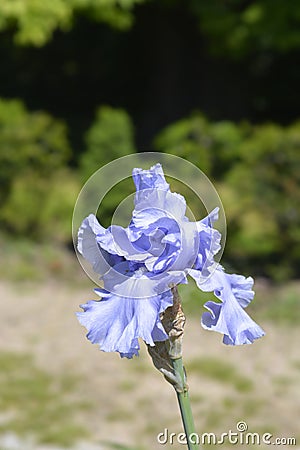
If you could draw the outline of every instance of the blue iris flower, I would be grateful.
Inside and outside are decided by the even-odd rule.
[[[92,300],[81,306],[84,311],[77,313],[79,321],[88,331],[87,337],[93,343],[98,344],[103,351],[109,352],[118,351],[122,357],[131,358],[139,352],[139,337],[152,347],[156,341],[164,341],[168,338],[160,319],[161,315],[173,302],[170,286],[181,283],[187,283],[187,275],[191,276],[202,291],[214,293],[220,302],[209,301],[204,305],[207,310],[202,317],[202,326],[207,329],[217,331],[224,335],[223,342],[232,345],[247,344],[264,335],[264,331],[248,316],[244,309],[253,299],[253,278],[230,274],[226,274],[221,265],[214,262],[214,257],[220,249],[221,234],[212,226],[218,217],[218,209],[213,210],[205,219],[192,223],[186,216],[186,201],[181,195],[171,192],[160,163],[147,170],[133,169],[133,178],[136,188],[135,203],[131,221],[127,229],[113,224],[107,230],[101,226],[95,216],[91,214],[83,221],[78,234],[78,250],[92,265],[94,270],[100,277],[102,288],[94,290],[102,298],[99,302]]]

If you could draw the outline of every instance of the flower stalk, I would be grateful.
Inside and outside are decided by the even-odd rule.
[[[160,342],[156,342],[154,347],[148,346],[148,351],[156,368],[162,373],[167,381],[172,384],[176,392],[182,420],[187,442],[188,449],[192,450],[200,448],[192,439],[195,432],[194,422],[191,408],[185,371],[182,358],[182,344],[185,322],[185,316],[182,310],[180,297],[176,285],[172,285],[171,288],[173,296],[173,305],[165,310],[161,317],[161,321],[165,330],[169,337],[168,341]]]
[[[176,390],[183,425],[187,441],[188,450],[199,449],[199,447],[195,442],[195,438],[196,436],[194,423],[189,396],[188,387],[185,381],[186,376],[183,364],[182,358],[172,360],[173,364],[174,372],[179,376],[180,376],[184,385],[184,390],[180,391]]]

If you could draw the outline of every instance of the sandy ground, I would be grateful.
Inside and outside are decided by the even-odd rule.
[[[175,394],[172,389],[152,366],[145,348],[142,343],[141,357],[130,360],[122,359],[116,354],[104,354],[86,340],[84,328],[77,322],[75,311],[79,310],[78,305],[94,297],[91,287],[86,283],[80,287],[73,287],[61,282],[49,281],[45,284],[6,283],[2,281],[0,285],[0,295],[2,307],[0,321],[1,335],[0,350],[33,354],[37,365],[52,374],[71,373],[78,374],[81,380],[74,393],[75,397],[92,402],[93,407],[78,412],[78,422],[89,430],[90,438],[76,446],[76,450],[99,450],[113,448],[111,444],[121,444],[131,449],[159,449],[168,448],[181,449],[186,447],[177,443],[162,445],[157,442],[157,435],[166,428],[171,432],[178,433],[182,431]],[[203,330],[199,324],[201,309],[199,307],[199,317],[188,317],[184,346],[185,364],[188,375],[197,433],[212,432],[220,434],[231,429],[235,431],[237,422],[242,421],[247,423],[249,431],[263,433],[270,431],[276,437],[296,437],[298,442],[292,448],[300,448],[299,420],[300,414],[300,328],[287,329],[259,321],[268,334],[254,345],[233,348],[222,345],[220,335]],[[210,378],[194,367],[206,358],[231,365],[241,378],[250,379],[253,385],[251,389],[245,392],[237,389],[233,381]],[[0,441],[0,450],[42,450],[55,448],[35,444],[31,441],[22,440],[7,431]],[[251,448],[271,448],[267,444]]]

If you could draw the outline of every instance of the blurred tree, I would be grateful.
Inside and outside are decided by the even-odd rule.
[[[130,111],[135,124],[140,149],[152,150],[151,139],[158,133],[153,146],[157,150],[181,156],[195,163],[217,183],[225,205],[230,228],[226,253],[229,262],[258,273],[285,277],[291,274],[300,274],[297,264],[299,257],[299,144],[299,122],[289,126],[269,124],[255,126],[245,122],[235,123],[244,118],[256,124],[273,121],[288,125],[299,116],[300,18],[300,4],[291,0],[228,0],[224,1],[210,0],[54,0],[50,2],[35,0],[0,0],[0,55],[2,63],[0,75],[0,97],[21,97],[34,110],[46,109],[68,121],[73,150],[78,150],[70,165],[70,151],[65,124],[45,112],[28,112],[21,101],[0,101],[0,221],[6,230],[32,237],[66,239],[74,196],[79,190],[77,177],[84,181],[97,169],[114,159],[135,151],[133,125],[126,111]],[[118,202],[133,191],[132,181],[126,180],[110,191],[102,203],[101,222],[107,225]],[[119,105],[120,109],[104,106],[99,108],[94,122],[86,134],[86,148],[82,143],[82,137],[91,122],[91,113],[97,105]],[[209,120],[199,112],[177,121],[199,107],[214,120]]]
[[[246,53],[261,50],[272,50],[286,51],[300,46],[300,4],[292,0],[257,0],[249,3],[242,0],[229,0],[222,2],[215,0],[190,0],[186,5],[199,21],[202,32],[211,38],[211,46],[214,51],[222,55],[225,51],[232,55],[240,56]],[[1,0],[0,7],[0,29],[14,28],[16,43],[39,46],[44,45],[51,37],[56,27],[66,31],[71,27],[75,16],[79,14],[87,15],[90,19],[107,23],[113,27],[123,30],[127,29],[132,25],[134,16],[132,11],[135,5],[145,2],[145,0],[53,0],[48,2],[36,0]],[[167,0],[162,1],[167,7],[172,8],[172,4]]]
[[[238,125],[230,121],[210,122],[202,113],[196,112],[189,117],[182,119],[168,126],[160,132],[154,141],[154,146],[156,150],[177,155],[190,161],[200,167],[208,176],[212,175],[215,180],[222,178],[228,168],[237,157],[239,145],[242,141],[247,128],[246,124]]]
[[[103,21],[118,29],[125,30],[131,26],[133,20],[133,16],[131,10],[136,3],[140,3],[144,0],[53,0],[49,1],[29,0],[1,0],[0,5],[0,31],[7,28],[14,29],[16,43],[23,45],[43,46],[51,37],[56,28],[60,28],[66,32],[70,28],[75,15],[79,13],[88,15],[92,20]]]
[[[201,169],[208,175],[210,175],[213,156],[211,150],[211,144],[210,125],[204,116],[200,114],[193,114],[191,117],[180,120],[164,129],[157,137],[154,142],[156,150],[180,156],[197,165],[201,162]]]
[[[201,29],[210,39],[211,50],[216,54],[224,56],[225,52],[228,56],[241,57],[249,53],[253,54],[262,51],[274,51],[285,52],[300,47],[300,3],[293,0],[256,0],[251,2],[242,0],[229,0],[225,1],[213,0],[208,1],[190,0],[190,7],[192,12],[199,18],[199,22]]]
[[[67,137],[67,131],[65,126],[61,121],[53,119],[50,115],[44,112],[29,113],[22,102],[18,100],[6,100],[0,99],[0,173],[1,195],[6,196],[13,180],[20,176],[22,172],[29,168],[45,177],[56,170],[67,161],[71,153]]]
[[[287,124],[298,116],[300,55],[296,37],[289,44],[289,36],[299,36],[299,29],[297,15],[298,5],[288,0],[284,2],[263,0],[251,2],[240,0],[217,1],[193,0],[160,0],[137,1],[129,0],[127,4],[110,0],[55,0],[48,2],[33,0],[1,0],[0,5],[0,57],[3,62],[0,73],[0,96],[20,97],[33,109],[45,109],[66,119],[70,126],[70,137],[77,156],[83,147],[81,138],[91,118],[91,113],[97,105],[106,104],[121,107],[131,112],[137,131],[136,135],[139,148],[150,150],[150,143],[154,135],[164,126],[198,108],[217,120],[223,118],[238,120],[244,117],[254,122],[272,120]],[[268,10],[262,15],[259,31],[248,33],[245,39],[236,39],[233,48],[228,42],[245,15],[255,16],[251,10],[256,7]],[[134,25],[125,33],[96,18],[107,8],[112,11],[112,5],[122,15],[134,17]],[[34,39],[25,38],[23,47],[15,45],[16,37],[22,31],[16,17],[21,21],[27,20],[26,32],[34,34],[37,27],[42,35],[40,48],[33,48]],[[276,42],[280,35],[283,43],[287,43],[285,50],[280,50]],[[67,32],[61,32],[56,17],[63,23]],[[66,9],[71,10],[70,19],[65,19]],[[236,18],[233,25],[229,19],[232,15]],[[58,17],[52,10],[62,11]],[[43,21],[49,21],[51,29],[48,34],[49,26]],[[49,40],[54,29],[53,40]],[[40,11],[31,14],[32,9]],[[254,25],[248,24],[251,31]],[[216,50],[212,55],[212,46]]]
[[[237,268],[241,266],[247,270],[271,276],[279,279],[299,275],[300,237],[300,121],[286,127],[273,124],[254,126],[247,123],[236,124],[228,121],[210,122],[200,113],[172,124],[160,133],[154,143],[158,150],[178,155],[194,163],[205,172],[209,169],[210,173],[218,188],[224,205],[230,230],[226,252],[227,260]],[[190,205],[194,211],[196,205]]]
[[[21,236],[40,241],[48,241],[63,243],[68,243],[71,239],[71,220],[75,202],[80,189],[80,185],[75,174],[66,169],[60,169],[54,173],[49,174],[46,178],[29,169],[23,173],[13,181],[10,192],[1,210],[1,220],[7,230],[11,232],[15,236]]]
[[[95,119],[88,131],[86,135],[86,150],[83,152],[80,163],[80,171],[84,179],[86,179],[102,166],[115,159],[135,152],[134,139],[134,134],[133,125],[129,116],[125,110],[114,108],[107,106],[102,106],[97,110]]]
[[[221,184],[225,187],[227,194],[223,197],[228,217],[233,226],[229,242],[231,257],[243,264],[259,264],[259,270],[279,279],[299,275],[300,241],[300,137],[300,121],[285,128],[274,124],[254,126],[239,147],[239,154],[240,162],[234,164],[225,176]],[[230,208],[234,202],[236,207]]]
[[[102,106],[97,110],[95,119],[86,134],[86,150],[82,154],[79,166],[79,171],[84,182],[96,171],[113,160],[130,154],[135,153],[134,136],[134,131],[132,122],[130,117],[124,110],[107,106]],[[133,184],[129,173],[128,178],[112,188],[107,194],[101,203],[101,207],[98,215],[101,222],[104,226],[109,226],[114,212],[118,205],[129,195],[133,192]]]
[[[1,200],[0,220],[3,228],[12,232],[36,238],[53,238],[68,241],[70,234],[70,219],[76,196],[79,190],[79,185],[75,175],[63,169],[71,154],[65,125],[60,121],[53,119],[49,114],[42,112],[29,113],[21,101],[13,100],[2,100],[0,102],[0,170]]]

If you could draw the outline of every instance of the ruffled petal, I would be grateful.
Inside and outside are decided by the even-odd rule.
[[[104,284],[104,288],[108,291],[116,294],[120,297],[125,297],[139,299],[151,298],[170,290],[170,285],[182,283],[186,284],[187,280],[185,271],[173,271],[155,274],[157,273],[150,272],[143,266],[135,270],[130,270],[130,264],[127,262],[123,262],[113,267],[101,278]]]
[[[113,266],[123,260],[123,258],[117,255],[113,244],[112,235],[100,225],[96,217],[92,213],[83,221],[78,233],[78,244],[77,246],[78,250],[87,261],[89,261],[93,268],[94,272],[103,275]]]
[[[223,343],[229,345],[236,345],[251,344],[256,339],[260,338],[265,334],[259,325],[257,325],[237,302],[232,300],[221,303],[207,302],[204,306],[210,311],[203,313],[201,322],[203,327],[206,329],[216,331],[223,334]]]
[[[172,245],[172,251],[176,250],[180,245],[180,228],[176,221],[167,217],[162,217],[158,219],[148,211],[146,214],[148,219],[143,222],[143,226],[137,227],[132,223],[128,229],[128,235],[135,249],[145,255],[146,257],[159,256],[164,252],[168,243]]]
[[[150,217],[151,221],[164,217],[169,217],[178,220],[182,220],[185,218],[186,204],[184,197],[179,194],[168,191],[157,189],[145,189],[138,192],[135,197],[135,208],[133,212],[132,219],[133,223],[137,226],[147,224],[147,217],[146,212],[150,210],[152,215]]]
[[[230,345],[238,345],[251,343],[256,339],[261,337],[265,334],[261,327],[254,322],[243,309],[248,305],[253,298],[254,294],[252,290],[253,281],[251,277],[246,278],[239,275],[229,275],[224,272],[220,265],[211,275],[208,279],[203,278],[200,272],[195,270],[188,272],[195,280],[199,288],[206,292],[213,291],[216,297],[220,299],[223,303],[217,303],[210,301],[204,305],[209,312],[205,312],[202,317],[202,326],[207,329],[219,332],[224,335],[223,342]]]
[[[138,338],[142,338],[147,344],[154,346],[154,341],[158,341],[166,340],[168,337],[163,328],[159,316],[162,302],[166,305],[170,306],[173,300],[171,290],[159,296],[143,299],[144,300],[118,296],[102,289],[97,289],[96,292],[103,298],[99,301],[90,301],[81,306],[85,312],[76,313],[80,323],[88,329],[87,338],[93,343],[98,344],[103,351],[108,352],[118,352],[123,356],[130,358],[138,354],[139,348]]]
[[[118,255],[125,257],[126,260],[143,261],[148,258],[146,257],[153,256],[143,249],[138,249],[137,246],[134,246],[130,238],[130,234],[129,229],[125,229],[120,226],[113,225],[109,229],[111,233],[114,243],[114,248]]]
[[[215,209],[210,212],[207,216],[200,221],[203,225],[207,226],[212,228],[215,221],[216,222],[218,219],[219,213],[219,209],[217,206]]]
[[[214,295],[224,302],[228,299],[234,299],[241,307],[245,308],[254,298],[253,284],[254,282],[252,277],[245,277],[241,275],[231,274],[226,274],[221,265],[217,265],[215,270],[212,270],[208,277],[203,277],[200,271],[192,270],[188,272],[195,280],[200,289],[205,292],[210,292],[214,291]]]
[[[253,278],[249,277],[245,278],[245,277],[241,275],[231,274],[227,274],[227,279],[231,287],[232,292],[234,296],[238,302],[243,308],[247,307],[249,303],[253,300],[254,296],[254,292],[252,289],[254,282]]]
[[[129,233],[135,247],[139,248],[146,257],[145,260],[145,265],[149,271],[156,273],[168,270],[174,263],[177,259],[182,247],[182,230],[180,224],[175,220],[166,216],[158,218],[155,213],[155,209],[150,209],[141,213],[144,217],[143,224],[137,227],[133,220],[129,228]],[[148,247],[146,251],[141,248],[148,244]],[[184,265],[175,269],[185,269]]]

